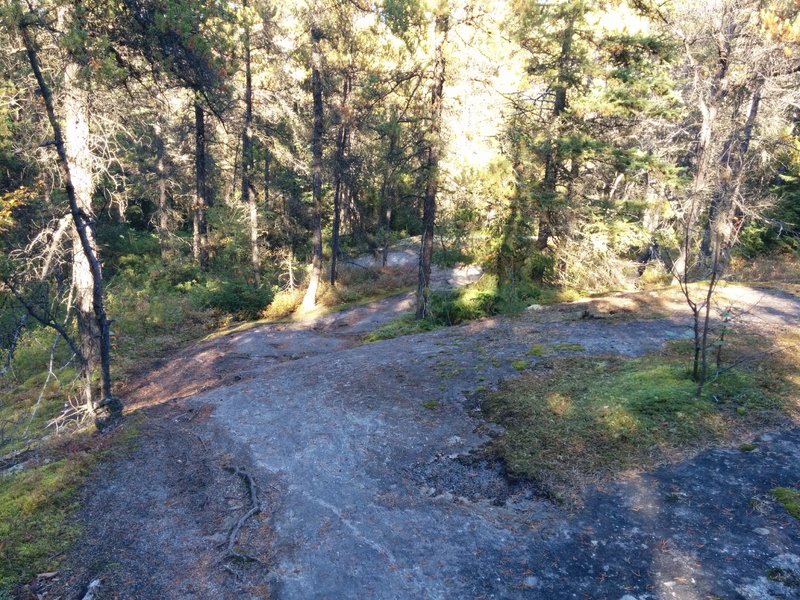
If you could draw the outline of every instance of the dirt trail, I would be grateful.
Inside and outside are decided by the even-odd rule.
[[[800,529],[781,507],[766,501],[756,511],[748,501],[765,497],[774,485],[800,486],[800,429],[760,437],[755,453],[721,449],[702,453],[693,460],[619,482],[589,494],[575,515],[539,498],[525,485],[510,486],[497,466],[470,459],[471,452],[489,440],[494,427],[483,419],[471,392],[478,386],[494,386],[518,373],[510,362],[524,358],[533,366],[543,358],[525,355],[532,343],[580,343],[586,353],[638,355],[657,349],[667,340],[689,336],[687,313],[646,321],[590,319],[603,301],[532,310],[518,317],[490,319],[429,333],[360,346],[357,336],[410,307],[410,297],[398,297],[307,323],[259,326],[202,344],[160,368],[148,382],[131,386],[131,399],[139,406],[158,404],[153,445],[111,467],[87,494],[114,513],[131,509],[116,530],[147,523],[124,541],[109,547],[107,526],[87,520],[86,552],[92,555],[116,549],[116,565],[74,571],[71,583],[75,590],[99,573],[106,577],[106,598],[267,598],[285,599],[528,598],[696,599],[717,597],[755,599],[800,598]],[[263,488],[270,511],[260,523],[263,535],[251,535],[247,542],[265,557],[265,565],[235,565],[226,572],[215,560],[235,478],[221,475],[220,463],[245,464]],[[800,299],[776,292],[738,287],[727,292],[749,306],[748,318],[762,330],[800,325]],[[172,478],[204,499],[192,506]],[[143,564],[151,583],[149,587],[130,574],[141,573]],[[232,501],[244,511],[242,489]],[[198,471],[198,460],[218,461]],[[175,526],[175,519],[189,520],[186,527]],[[182,510],[162,510],[170,502]],[[148,480],[148,471],[164,471]]]

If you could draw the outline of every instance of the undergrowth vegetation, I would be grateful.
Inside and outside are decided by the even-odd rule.
[[[697,385],[687,373],[687,342],[673,341],[661,352],[636,359],[607,356],[596,357],[574,356],[549,359],[499,390],[485,393],[484,409],[489,417],[504,426],[505,431],[492,445],[492,451],[502,458],[511,476],[533,481],[543,493],[560,500],[576,500],[583,486],[629,469],[647,467],[713,443],[722,443],[785,421],[787,415],[797,416],[800,405],[800,389],[793,352],[797,340],[784,340],[785,350],[766,361],[752,348],[767,348],[768,340],[744,335],[726,349],[727,363],[697,397]],[[536,348],[533,355],[544,355]]]
[[[415,320],[412,315],[401,316],[377,328],[364,336],[364,341],[371,342],[427,331],[443,327],[456,325],[469,321],[504,314],[516,314],[533,304],[543,305],[574,300],[580,297],[575,291],[531,284],[524,286],[499,286],[496,275],[486,274],[476,283],[452,290],[439,290],[432,292],[430,302],[431,315],[427,319]]]
[[[340,270],[336,286],[331,286],[327,280],[320,281],[316,311],[341,310],[360,303],[376,300],[412,289],[416,282],[417,276],[413,270],[401,267],[388,267],[380,269],[370,269],[362,267],[352,267]],[[278,290],[270,304],[261,314],[268,320],[286,319],[299,309],[303,296],[303,290],[299,288]]]

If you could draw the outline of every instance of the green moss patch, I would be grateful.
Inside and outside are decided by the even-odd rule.
[[[529,356],[541,357],[559,353],[574,352],[581,352],[585,351],[584,345],[577,343],[571,343],[563,342],[565,343],[544,344],[538,343],[531,346],[527,352]]]
[[[37,464],[29,464],[19,471],[0,475],[0,599],[11,593],[17,586],[30,580],[38,574],[57,570],[66,552],[82,533],[74,518],[78,506],[78,492],[85,479],[98,462],[114,453],[127,452],[134,448],[139,434],[138,417],[131,417],[111,435],[99,436],[87,431],[60,435],[37,447]]]
[[[777,487],[771,490],[772,495],[783,505],[788,514],[800,520],[800,490],[784,487]]]
[[[31,579],[38,573],[52,571],[58,567],[59,557],[78,538],[79,528],[68,518],[75,509],[76,492],[89,464],[85,459],[63,459],[52,463],[0,478],[0,592],[12,590],[15,585]]]
[[[583,345],[579,343],[566,343],[556,343],[551,345],[552,350],[555,352],[582,352],[586,350]]]
[[[505,461],[508,471],[514,477],[532,480],[547,494],[564,499],[573,498],[583,485],[631,468],[647,467],[670,456],[678,455],[686,448],[701,447],[726,438],[729,434],[773,423],[781,415],[782,401],[766,387],[771,377],[766,372],[729,370],[707,386],[701,398],[696,396],[696,384],[688,375],[683,354],[674,344],[666,352],[635,359],[615,357],[564,357],[556,359],[552,369],[529,370],[521,377],[485,395],[484,409],[489,417],[503,426],[506,431],[493,443],[492,450]]]
[[[378,327],[365,335],[362,339],[366,343],[379,341],[433,330],[442,327],[428,319],[420,320],[415,320],[412,315],[407,315],[393,320]]]

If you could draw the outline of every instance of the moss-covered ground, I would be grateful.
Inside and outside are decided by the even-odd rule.
[[[135,442],[138,430],[138,420],[134,418],[109,434],[98,436],[86,430],[49,440],[24,456],[26,461],[0,475],[0,598],[12,597],[15,588],[41,574],[56,571],[70,546],[78,539],[81,529],[73,516],[78,508],[80,487],[97,462],[109,456],[128,451]]]
[[[800,388],[791,340],[784,340],[786,350],[766,357],[752,350],[771,347],[771,341],[754,336],[742,336],[725,349],[727,360],[719,374],[706,383],[700,396],[687,368],[690,349],[685,342],[672,342],[661,352],[634,359],[615,356],[548,356],[553,351],[545,346],[534,348],[530,355],[547,358],[498,390],[484,393],[484,409],[490,418],[504,426],[505,431],[492,445],[492,450],[503,459],[511,476],[534,481],[546,494],[563,499],[573,498],[586,483],[599,481],[625,470],[652,466],[663,460],[715,443],[736,442],[736,438],[796,416],[800,399]]]
[[[787,512],[789,514],[797,519],[800,519],[800,490],[792,488],[782,487],[777,487],[771,490],[771,491],[776,500],[781,503]]]

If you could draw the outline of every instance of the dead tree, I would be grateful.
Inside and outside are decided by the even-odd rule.
[[[74,245],[73,258],[73,273],[85,268],[90,274],[89,278],[81,279],[81,285],[91,282],[90,293],[76,283],[76,304],[84,302],[83,307],[77,309],[82,347],[99,354],[101,374],[101,398],[99,402],[93,402],[89,378],[92,359],[85,356],[86,366],[87,408],[95,410],[101,407],[107,408],[113,418],[121,416],[122,408],[120,401],[113,396],[110,368],[110,328],[104,305],[102,268],[98,257],[92,228],[94,223],[91,214],[91,170],[87,175],[83,155],[76,166],[77,179],[73,179],[71,157],[76,160],[75,153],[81,142],[80,137],[72,143],[71,150],[67,147],[60,123],[55,112],[53,96],[41,70],[37,49],[31,32],[32,22],[23,18],[18,24],[18,30],[26,50],[26,54],[39,88],[54,137],[54,145],[57,151],[57,161],[65,186],[78,245]],[[79,65],[71,63],[65,71],[65,117],[68,135],[84,136],[84,127],[88,127],[88,96],[78,89],[81,84],[76,78],[79,72]],[[90,307],[93,314],[93,323],[88,323],[90,316],[83,311]],[[92,302],[86,302],[86,298],[80,298],[81,294],[89,296]],[[88,192],[89,198],[80,195]],[[87,321],[81,326],[80,319]]]

